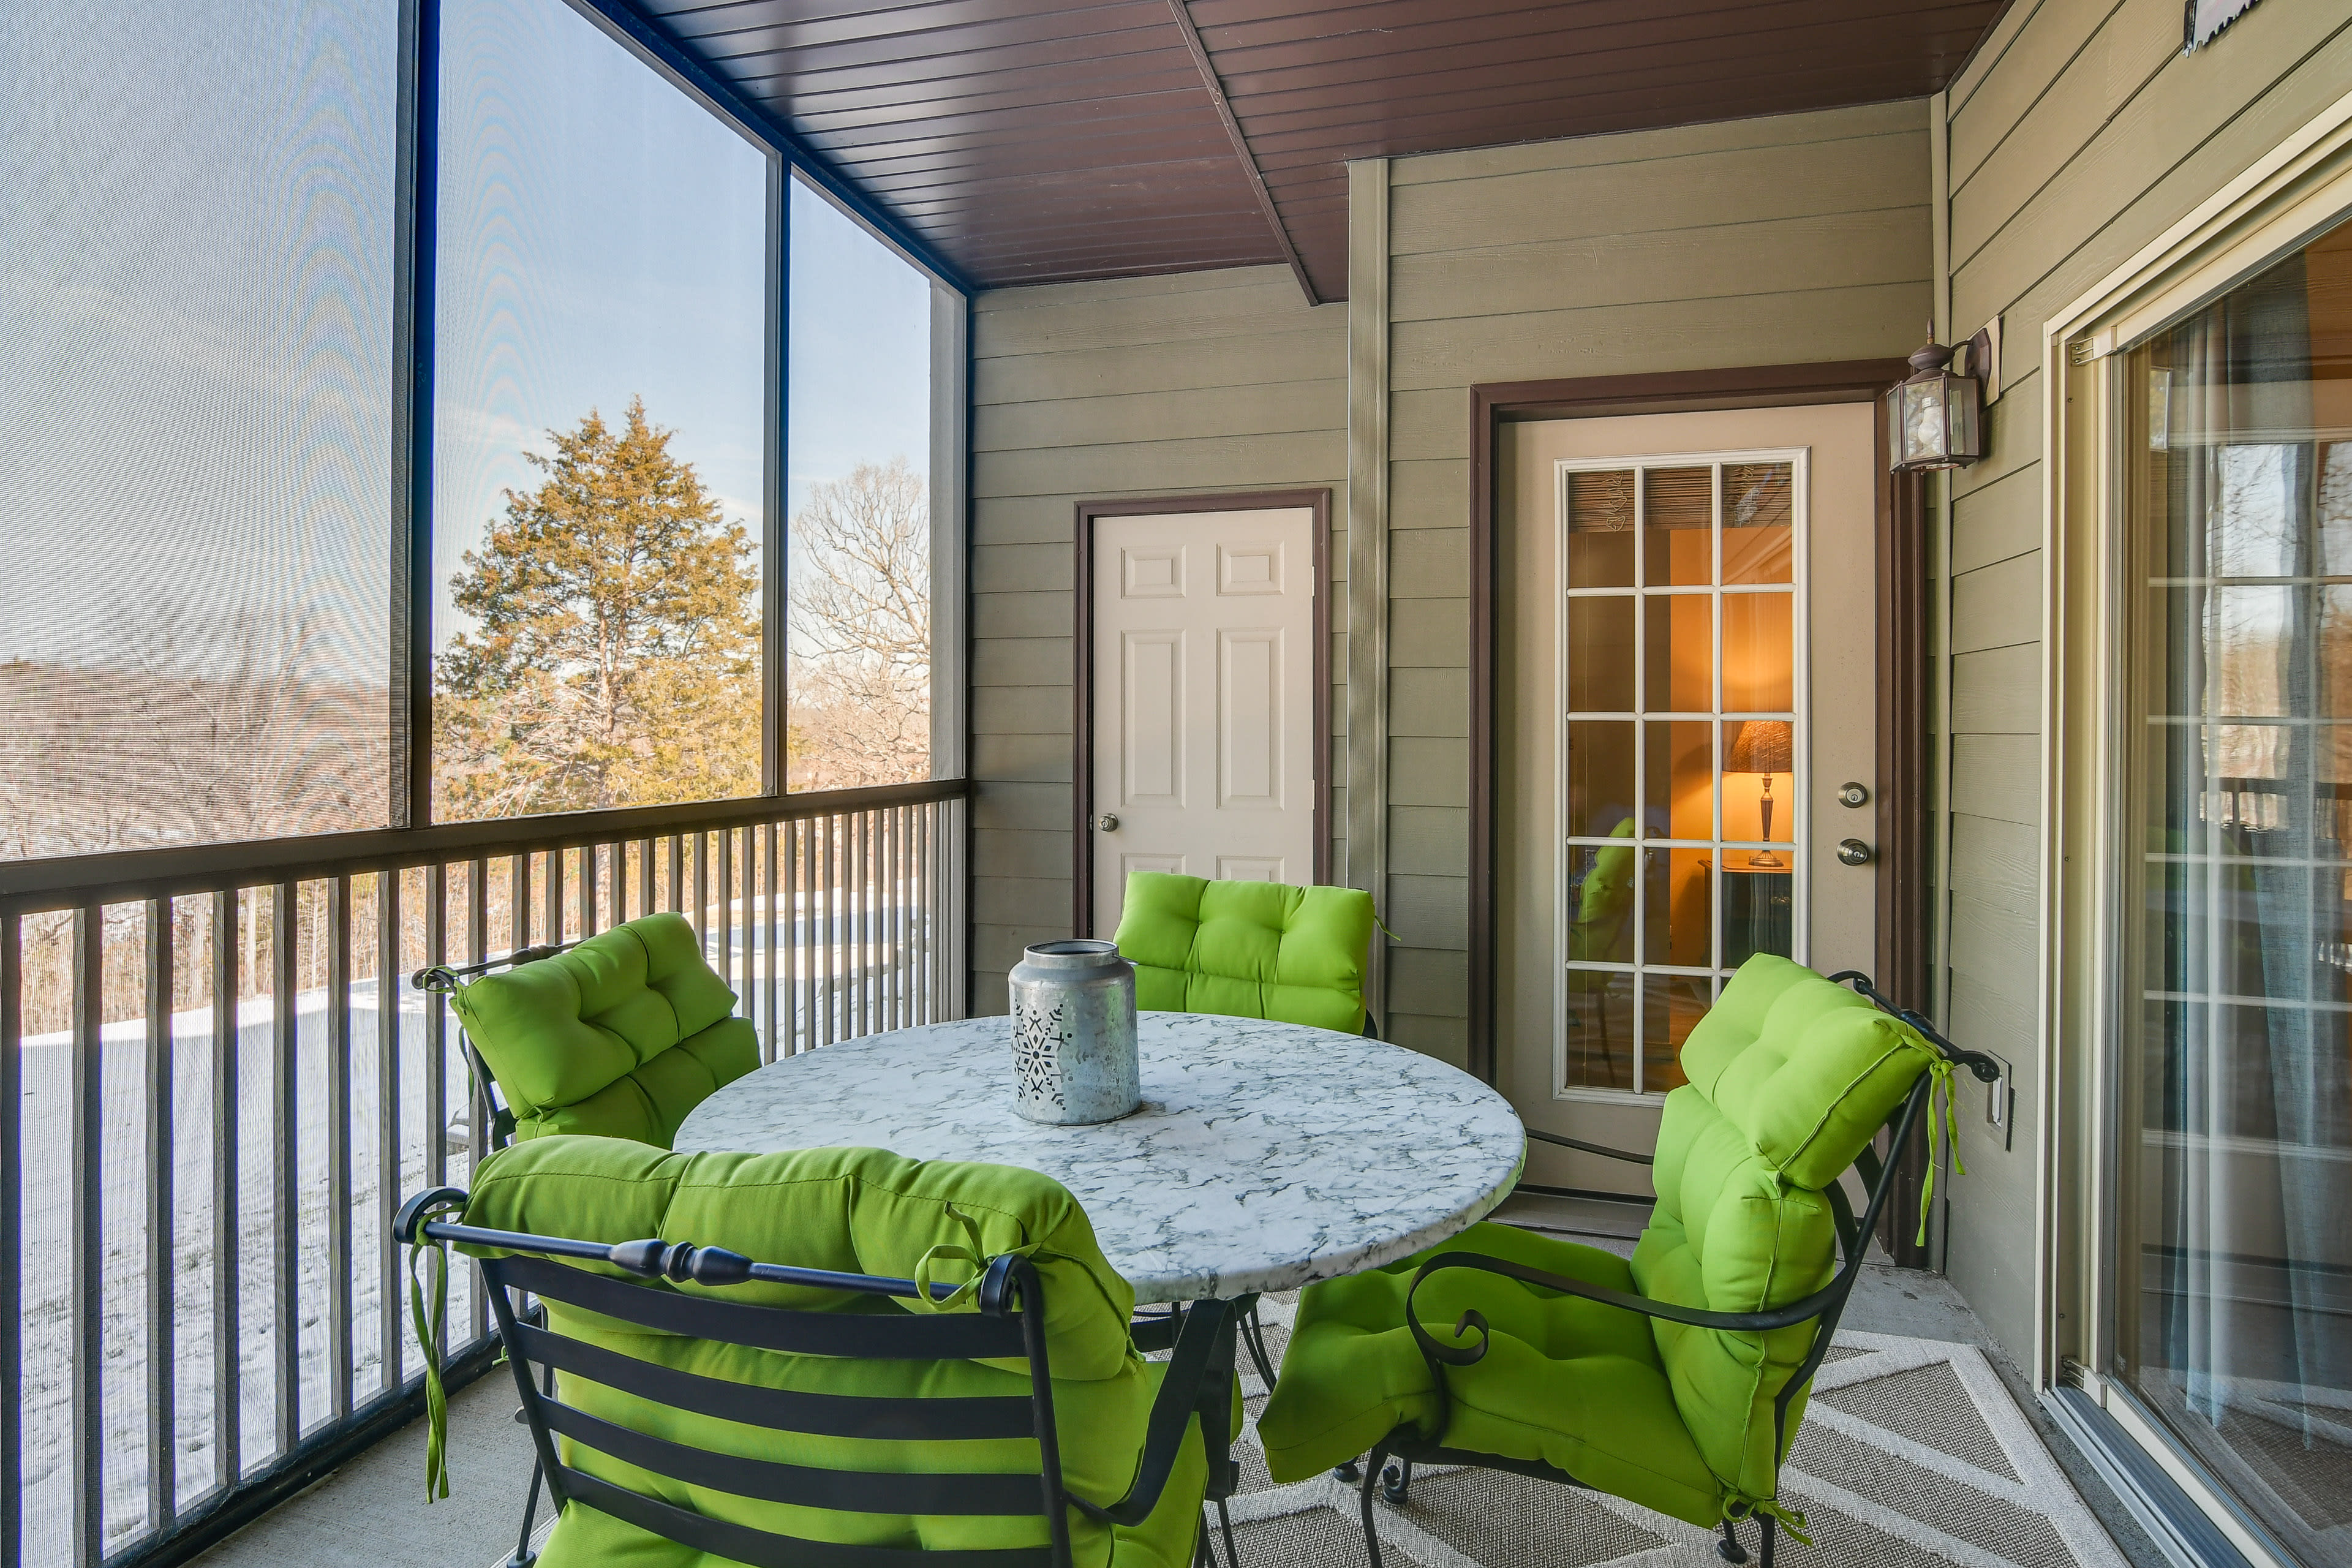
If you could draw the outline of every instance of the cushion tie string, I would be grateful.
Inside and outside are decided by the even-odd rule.
[[[1965,1175],[1967,1172],[1959,1152],[1953,1078],[1956,1065],[1939,1052],[1934,1055],[1928,1068],[1931,1081],[1927,1102],[1927,1113],[1930,1158],[1923,1188],[1916,1245],[1925,1246],[1939,1161],[1939,1145],[1948,1147],[1955,1173]],[[1937,1121],[1937,1099],[1940,1091],[1943,1103],[1943,1121]]]
[[[408,1262],[412,1321],[423,1362],[427,1421],[426,1475],[425,1494],[428,1504],[449,1494],[446,1468],[447,1400],[441,1373],[439,1352],[446,1319],[447,1290],[447,1257],[442,1242],[420,1240],[411,1246]],[[430,1308],[417,1269],[419,1254],[428,1254],[435,1262]]]
[[[1803,1511],[1776,1500],[1761,1500],[1751,1503],[1750,1514],[1771,1517],[1793,1542],[1808,1547],[1815,1544],[1808,1532],[1807,1519]]]
[[[948,1216],[958,1222],[964,1231],[969,1245],[940,1244],[929,1248],[917,1262],[910,1274],[919,1289],[911,1303],[916,1310],[925,1312],[953,1311],[971,1305],[990,1262],[978,1225],[971,1217],[950,1204],[945,1206]],[[950,1262],[964,1264],[972,1271],[948,1296],[933,1297],[933,1271],[938,1265]],[[1007,1250],[1013,1255],[1029,1256],[1035,1251],[1034,1245]]]

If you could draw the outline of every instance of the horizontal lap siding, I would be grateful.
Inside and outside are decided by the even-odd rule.
[[[1951,922],[1950,1026],[1959,1040],[2000,1053],[2018,1068],[2019,1120],[2013,1147],[2005,1151],[1978,1108],[1959,1120],[1969,1175],[1955,1183],[1950,1271],[1985,1321],[2021,1355],[2032,1342],[2033,1158],[2042,1117],[2038,1005],[2040,803],[2042,770],[2042,335],[2046,321],[2332,101],[2352,79],[2352,21],[2341,5],[2263,5],[2241,18],[2210,47],[2183,57],[2179,0],[2021,0],[1948,93],[1953,327],[1962,335],[1998,314],[2004,319],[2003,396],[1990,408],[1989,460],[1957,477],[1953,511]]]
[[[974,777],[972,1002],[978,1013],[1004,1009],[1004,974],[1028,943],[1070,934],[1073,861],[1075,506],[1082,500],[1328,487],[1334,493],[1334,573],[1345,571],[1346,307],[1307,308],[1286,268],[1259,268],[991,291],[979,296],[973,314],[971,701]],[[1345,670],[1344,616],[1334,614],[1333,670]],[[1344,824],[1344,799],[1334,798],[1334,825]],[[1346,710],[1343,692],[1334,701],[1335,728]]]
[[[1901,356],[1916,347],[1930,309],[1932,264],[1927,110],[1916,101],[1396,160],[1391,165],[1391,461],[1390,922],[1398,934],[1388,988],[1394,1038],[1458,1062],[1469,1055],[1467,992],[1470,388],[1475,384]]]

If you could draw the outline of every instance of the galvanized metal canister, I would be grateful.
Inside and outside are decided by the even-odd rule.
[[[1109,941],[1072,940],[1031,945],[1009,976],[1016,1108],[1023,1116],[1039,1122],[1071,1125],[1102,1122],[1129,1114],[1140,1103],[1134,970]]]

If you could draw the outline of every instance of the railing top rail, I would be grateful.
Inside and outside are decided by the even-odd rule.
[[[0,912],[18,913],[201,893],[434,864],[790,821],[967,797],[973,788],[968,777],[898,784],[685,804],[213,844],[179,846],[0,863]]]

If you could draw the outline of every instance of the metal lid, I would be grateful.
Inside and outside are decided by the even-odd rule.
[[[1116,943],[1108,941],[1081,939],[1045,942],[1025,947],[1024,963],[1055,969],[1084,969],[1107,966],[1122,961]]]

